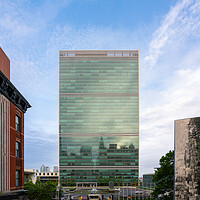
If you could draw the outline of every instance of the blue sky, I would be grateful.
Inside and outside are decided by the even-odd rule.
[[[173,125],[175,119],[199,116],[200,112],[200,33],[200,2],[196,0],[85,0],[30,1],[20,0],[14,1],[0,0],[0,45],[11,60],[11,80],[32,105],[25,115],[25,168],[39,168],[43,164],[50,167],[58,164],[58,51],[62,49],[139,49],[140,53],[140,175],[153,172],[153,168],[158,166],[160,157],[173,148],[174,141],[173,136],[174,132]]]

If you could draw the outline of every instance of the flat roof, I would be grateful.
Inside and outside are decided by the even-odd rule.
[[[100,57],[134,57],[138,56],[139,52],[139,50],[59,50],[59,56],[62,57],[72,57],[76,56],[85,57],[89,56]]]
[[[174,121],[178,121],[191,119],[200,118],[200,116],[198,117],[196,117],[186,118],[174,120]]]

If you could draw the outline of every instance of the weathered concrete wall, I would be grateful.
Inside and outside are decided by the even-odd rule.
[[[178,120],[175,121],[175,199],[178,200],[200,200],[200,117],[197,118]]]

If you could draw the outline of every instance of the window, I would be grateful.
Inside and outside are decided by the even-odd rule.
[[[20,132],[20,118],[17,114],[16,117],[16,131]]]
[[[20,171],[18,170],[16,170],[16,187],[19,187],[20,185]]]
[[[20,156],[20,143],[18,142],[16,142],[16,157],[19,158]]]

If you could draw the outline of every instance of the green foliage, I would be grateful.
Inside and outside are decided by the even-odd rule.
[[[102,178],[98,177],[97,183],[99,187],[100,186],[102,185],[102,180],[103,182]]]
[[[120,178],[118,176],[116,179],[116,185],[119,186],[120,186]]]
[[[98,186],[109,186],[109,182],[112,181],[113,181],[115,186],[123,186],[123,185],[125,178],[123,177],[114,177],[116,176],[110,177],[104,177],[104,175],[101,179],[101,177],[98,177],[97,182]]]
[[[160,162],[160,168],[159,168],[155,171],[155,175],[153,177],[153,181],[156,185],[154,190],[152,194],[154,198],[157,198],[165,200],[171,200],[173,199],[174,181],[174,151],[169,151],[166,155],[161,157]]]
[[[74,181],[73,181],[72,177],[69,177],[68,182],[69,186],[73,186],[74,185]]]
[[[73,177],[68,177],[67,179],[63,180],[62,181],[62,185],[65,186],[75,186],[75,184],[72,178]]]
[[[30,180],[28,180],[24,185],[24,189],[26,190],[26,194],[29,199],[32,200],[50,200],[54,197],[56,196],[56,190],[57,182],[49,181],[43,183],[39,180],[37,180],[35,184]],[[62,192],[60,189],[60,196]]]
[[[137,180],[134,176],[132,180],[132,185],[134,186],[138,186],[138,181],[140,180]]]

